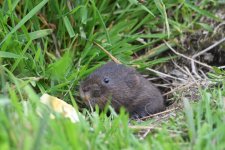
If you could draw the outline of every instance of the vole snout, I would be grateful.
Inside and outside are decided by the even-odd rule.
[[[90,103],[94,103],[92,102],[94,98],[97,98],[101,96],[101,91],[99,85],[95,84],[91,84],[91,85],[84,86],[80,86],[80,95],[81,97],[88,106]]]
[[[81,86],[79,90],[80,96],[84,101],[86,104],[87,100],[88,102],[90,98],[91,97],[90,92],[88,92],[87,88],[81,88]]]

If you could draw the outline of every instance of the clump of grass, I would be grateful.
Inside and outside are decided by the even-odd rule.
[[[7,98],[1,99],[9,102],[1,105],[0,113],[2,117],[0,119],[1,143],[0,145],[1,149],[8,149],[12,148],[21,149],[44,149],[48,148],[69,149],[112,149],[131,148],[135,149],[152,148],[162,149],[175,148],[180,149],[186,147],[195,149],[210,148],[223,149],[225,145],[223,144],[224,138],[223,132],[224,130],[223,126],[224,121],[223,119],[225,114],[224,109],[224,99],[223,97],[225,93],[224,87],[212,90],[202,90],[202,98],[199,102],[192,104],[187,100],[184,100],[184,112],[180,111],[176,112],[176,116],[171,115],[168,119],[164,120],[163,118],[158,122],[155,123],[154,118],[150,122],[136,123],[135,125],[148,127],[156,124],[147,137],[143,140],[139,140],[139,138],[136,134],[138,130],[130,128],[128,117],[129,116],[122,111],[118,116],[113,113],[108,117],[104,111],[100,114],[97,112],[91,114],[83,112],[84,116],[86,113],[86,118],[81,117],[79,122],[75,124],[70,122],[71,121],[56,114],[56,119],[54,120],[49,119],[48,111],[43,117],[38,116],[35,110],[36,106],[40,106],[35,99],[31,88],[29,87],[24,88],[31,100],[31,102],[26,105],[21,105],[16,96],[15,90],[9,87],[10,95],[10,99]]]
[[[172,149],[176,148],[199,149],[224,149],[224,137],[223,133],[224,115],[224,82],[222,88],[203,90],[201,94],[203,99],[193,104],[184,99],[184,111],[177,112],[175,117],[171,115],[167,120],[162,119],[156,128],[141,141],[137,135],[136,131],[129,127],[128,115],[123,111],[118,115],[112,114],[107,117],[105,112],[89,114],[88,110],[84,109],[83,115],[87,116],[78,123],[74,124],[68,120],[57,115],[55,120],[49,119],[48,110],[43,118],[36,114],[36,108],[40,107],[39,96],[46,92],[52,95],[62,98],[75,106],[79,101],[77,90],[79,81],[109,59],[108,55],[92,43],[97,42],[124,64],[138,66],[143,73],[145,68],[163,64],[172,58],[161,54],[169,50],[162,44],[163,40],[171,41],[185,33],[193,32],[201,27],[207,26],[199,21],[202,16],[206,16],[218,22],[222,21],[207,9],[216,9],[220,2],[204,0],[195,5],[198,2],[181,1],[148,1],[140,2],[135,0],[125,1],[110,1],[106,0],[100,1],[57,1],[51,0],[17,1],[6,0],[0,2],[0,117],[0,149],[145,149]],[[148,126],[154,123],[154,118],[143,123],[135,122],[129,124]],[[218,71],[210,76],[215,79],[224,75],[224,71]]]

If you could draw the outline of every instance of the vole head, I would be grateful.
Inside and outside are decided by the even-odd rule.
[[[114,106],[114,108],[118,106],[118,107],[122,105],[126,105],[132,97],[134,97],[136,89],[139,87],[139,77],[135,70],[132,68],[127,67],[123,65],[114,63],[115,62],[108,62],[108,63],[104,65],[95,71],[91,74],[81,83],[80,88],[80,95],[84,101],[86,105],[91,106],[95,106],[93,105],[98,104],[101,109],[106,105],[108,101],[111,101]]]

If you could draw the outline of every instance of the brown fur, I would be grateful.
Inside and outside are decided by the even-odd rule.
[[[135,69],[124,66],[126,65],[117,64],[113,62],[109,62],[95,71],[90,75],[81,83],[80,90],[80,94],[86,104],[93,106],[97,104],[102,110],[109,101],[112,107],[118,112],[122,106],[127,110],[132,118],[143,117],[147,115],[156,113],[164,110],[165,108],[164,101],[162,95],[158,89],[150,82],[139,74]]]

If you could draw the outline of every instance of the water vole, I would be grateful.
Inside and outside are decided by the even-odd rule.
[[[80,88],[80,95],[84,101],[87,106],[93,106],[98,105],[100,109],[103,109],[105,105],[109,102],[112,107],[118,112],[122,106],[127,110],[132,118],[143,117],[147,115],[156,113],[164,110],[165,108],[163,97],[159,90],[150,82],[139,74],[134,68],[131,68],[121,64],[117,64],[113,62],[109,62],[96,70],[91,74],[81,83]]]

